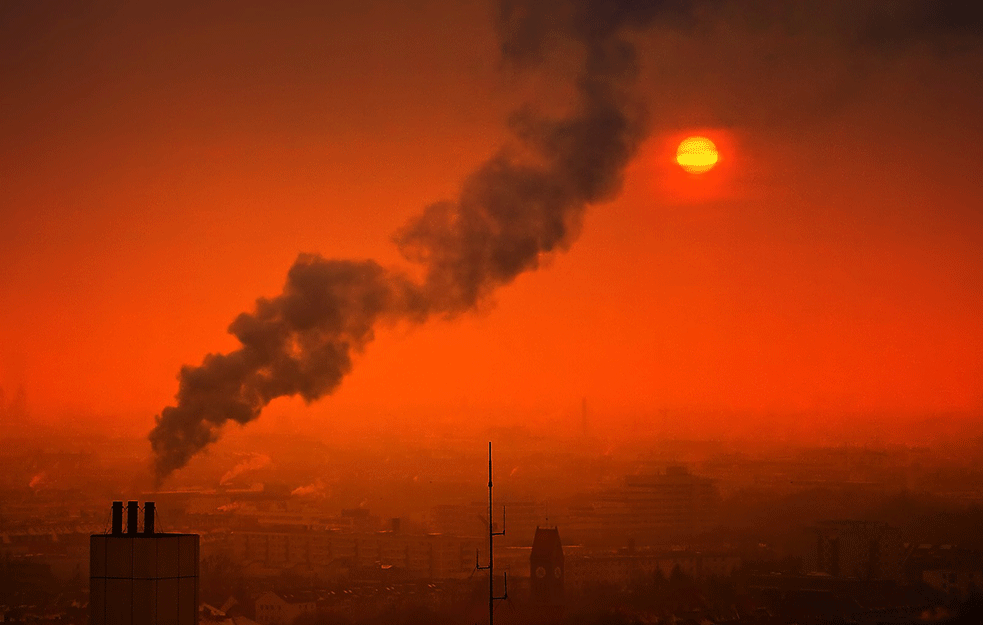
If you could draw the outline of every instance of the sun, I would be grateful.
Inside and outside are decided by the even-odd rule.
[[[677,148],[676,161],[685,171],[695,174],[702,174],[713,168],[718,161],[718,152],[716,146],[710,139],[700,136],[692,136],[683,140]]]

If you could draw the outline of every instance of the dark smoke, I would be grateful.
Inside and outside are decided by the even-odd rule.
[[[618,10],[615,2],[504,2],[500,15],[503,57],[517,65],[527,64],[557,32],[582,44],[585,61],[577,79],[578,99],[569,118],[547,120],[522,110],[512,121],[525,155],[503,149],[466,179],[456,200],[431,205],[397,232],[395,241],[406,258],[424,266],[424,279],[417,283],[372,261],[328,260],[316,255],[301,255],[289,271],[283,292],[273,299],[258,299],[254,312],[241,314],[228,328],[243,346],[230,354],[208,354],[200,366],[181,368],[176,406],[165,407],[150,435],[158,481],[186,464],[194,454],[216,439],[227,420],[246,423],[258,417],[265,406],[276,397],[301,395],[308,403],[334,391],[352,367],[352,358],[372,340],[377,325],[407,321],[419,324],[432,316],[452,317],[471,309],[496,289],[539,265],[541,256],[568,246],[577,233],[586,205],[610,198],[619,191],[622,172],[644,134],[643,114],[626,93],[636,72],[634,49],[620,37],[625,26],[640,26],[673,2],[624,3],[645,10]]]
[[[613,197],[620,188],[622,172],[645,133],[643,108],[631,96],[631,85],[638,71],[635,49],[628,38],[632,31],[658,24],[668,28],[697,29],[705,21],[722,20],[748,29],[777,27],[792,35],[806,30],[836,39],[849,50],[894,48],[958,38],[978,39],[983,11],[967,3],[945,0],[840,0],[818,3],[792,3],[781,0],[500,0],[498,22],[503,60],[516,67],[534,66],[545,58],[556,40],[572,40],[581,47],[583,63],[576,78],[577,98],[568,117],[550,120],[521,109],[511,121],[521,149],[500,151],[466,179],[456,200],[432,204],[397,232],[395,240],[405,258],[422,266],[423,280],[419,282],[370,261],[331,260],[302,254],[289,271],[282,295],[258,300],[254,312],[241,314],[229,328],[243,346],[230,354],[208,354],[200,366],[181,368],[176,406],[165,407],[150,435],[159,480],[186,464],[193,455],[217,438],[226,421],[250,422],[276,397],[301,395],[308,403],[334,391],[352,367],[352,358],[372,340],[377,324],[421,323],[433,316],[449,318],[471,310],[497,288],[510,283],[520,274],[537,268],[543,255],[568,247],[577,235],[586,206]]]

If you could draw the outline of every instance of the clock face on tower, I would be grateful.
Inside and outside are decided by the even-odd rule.
[[[556,579],[560,579],[562,574],[562,570],[561,567],[557,566],[554,570],[554,575]]]
[[[546,575],[546,569],[541,566],[536,569],[535,573],[537,577],[541,579],[545,577]]]

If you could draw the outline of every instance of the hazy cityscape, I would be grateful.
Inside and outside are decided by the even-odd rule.
[[[158,2],[0,0],[0,625],[983,625],[983,2],[956,0],[169,0]]]
[[[495,508],[495,569],[500,593],[508,575],[508,600],[496,604],[496,618],[505,623],[548,622],[845,622],[872,623],[979,618],[970,600],[983,583],[983,469],[983,438],[972,433],[927,444],[788,443],[665,437],[624,438],[581,415],[564,431],[514,427],[463,435],[432,430],[415,438],[365,430],[357,443],[321,440],[295,430],[242,438],[248,451],[215,451],[186,469],[163,491],[147,487],[145,443],[137,438],[46,432],[42,440],[11,402],[5,411],[2,488],[0,502],[3,583],[0,610],[6,622],[90,623],[90,536],[111,533],[111,501],[139,501],[142,533],[145,502],[155,502],[157,535],[190,534],[200,536],[199,623],[285,623],[481,622],[487,603],[487,572],[475,567],[487,562],[487,439],[494,440]],[[543,530],[555,530],[561,553],[541,566],[534,557],[534,541]],[[555,577],[557,588],[536,587],[540,567]]]

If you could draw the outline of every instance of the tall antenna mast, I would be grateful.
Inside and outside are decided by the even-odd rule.
[[[505,536],[505,509],[503,505],[503,528],[501,532],[495,532],[492,520],[493,516],[493,504],[492,491],[493,487],[492,472],[492,442],[488,443],[488,525],[489,559],[487,566],[479,566],[476,555],[476,570],[489,570],[489,589],[488,596],[489,618],[489,625],[494,625],[494,602],[500,600],[507,600],[508,596],[507,589],[507,573],[504,574],[504,594],[499,597],[494,595],[494,536]]]

